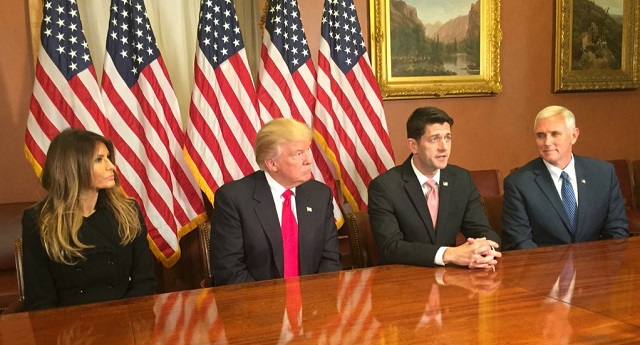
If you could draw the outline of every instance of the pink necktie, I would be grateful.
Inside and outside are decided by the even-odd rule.
[[[438,197],[438,193],[436,187],[436,182],[431,179],[426,181],[426,184],[431,188],[427,193],[427,205],[429,209],[432,221],[433,221],[434,231],[436,228],[437,219],[438,211],[438,206],[439,202]]]
[[[291,197],[294,193],[290,190],[286,190],[282,195],[284,199],[282,213],[281,229],[283,242],[284,258],[284,278],[299,276],[298,261],[298,228],[296,220],[291,207]]]

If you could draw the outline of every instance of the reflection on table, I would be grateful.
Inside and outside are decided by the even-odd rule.
[[[606,241],[519,251],[505,252],[496,272],[452,267],[426,268],[403,266],[388,266],[215,288],[186,291],[135,299],[27,313],[0,316],[0,343],[7,344],[383,344],[468,343],[478,344],[521,343],[636,343],[640,337],[639,302],[634,296],[640,286],[640,237],[621,241]]]

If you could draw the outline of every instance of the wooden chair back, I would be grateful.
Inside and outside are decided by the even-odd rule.
[[[351,245],[351,251],[353,266],[356,268],[361,268],[375,266],[379,263],[379,252],[377,246],[373,237],[369,220],[368,213],[365,211],[357,211],[359,212],[350,213],[346,215],[345,223],[349,232],[349,237]]]
[[[500,175],[499,170],[495,169],[489,169],[487,170],[476,170],[470,171],[473,180],[477,188],[480,195],[484,197],[490,195],[501,195],[500,180]]]
[[[7,314],[16,313],[24,311],[24,306],[25,294],[24,287],[23,264],[23,254],[22,239],[21,238],[14,240],[14,253],[16,270],[16,274],[18,286],[19,294],[19,300],[14,302],[13,302],[4,309],[1,314]]]
[[[23,265],[23,256],[22,239],[20,238],[14,241],[14,245],[15,259],[16,271],[19,293],[19,300],[24,302],[25,296],[24,288]]]
[[[633,178],[631,164],[629,160],[625,159],[617,159],[615,160],[608,160],[614,167],[620,186],[624,203],[626,209],[630,209],[634,207],[633,184]]]
[[[200,245],[202,262],[204,270],[204,278],[201,283],[201,287],[206,287],[213,286],[213,277],[211,272],[210,251],[210,245],[211,223],[207,221],[203,223],[198,226],[199,240]]]
[[[635,160],[632,164],[633,175],[634,187],[633,191],[635,204],[634,205],[634,209],[636,209],[640,210],[640,160]]]

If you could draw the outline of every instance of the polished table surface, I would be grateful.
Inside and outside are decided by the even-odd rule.
[[[178,292],[141,298],[27,313],[0,315],[0,343],[6,344],[364,344],[640,344],[640,300],[636,296],[640,286],[640,236],[626,240],[613,240],[519,251],[505,252],[495,272],[471,270],[457,267],[431,268],[404,266],[387,266],[302,277],[298,279],[276,280],[230,286]]]

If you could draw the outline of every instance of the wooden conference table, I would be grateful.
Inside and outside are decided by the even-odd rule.
[[[286,291],[296,291],[296,280],[276,280],[232,286],[185,291],[141,298],[35,312],[0,315],[0,344],[282,344],[286,343],[333,344],[556,344],[564,343],[605,344],[640,344],[640,300],[637,296],[640,289],[640,236],[626,240],[613,240],[521,251],[505,252],[496,272],[450,267],[436,269],[405,266],[387,266],[302,277],[299,281],[299,296]],[[290,322],[284,311],[302,306],[289,314],[299,316]]]

